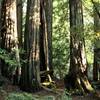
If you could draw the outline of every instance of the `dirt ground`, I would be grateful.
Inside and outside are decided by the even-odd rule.
[[[52,100],[63,100],[61,99],[60,99],[63,94],[64,90],[65,89],[59,89],[57,92],[57,93],[51,91],[50,93],[50,91],[42,90],[38,92],[34,93],[33,94],[32,92],[33,96],[42,97],[40,98],[47,96],[51,96],[55,98],[53,99],[49,99]],[[11,92],[16,92],[14,91],[19,92],[21,92],[17,86],[7,85],[8,86],[4,86],[0,92],[0,100],[5,100],[5,97]],[[98,89],[96,94],[89,94],[85,96],[79,96],[77,95],[71,96],[72,100],[100,100],[100,89],[99,91]]]
[[[61,99],[64,95],[65,97],[64,92],[65,89],[64,88],[64,83],[61,83],[64,81],[60,81],[58,82],[57,83],[57,87],[56,92],[54,89],[53,91],[43,90],[40,91],[35,93],[31,93],[32,95],[37,97],[40,98],[44,98],[42,97],[50,96],[54,98],[52,99],[47,99],[50,100],[100,100],[100,90],[96,90],[96,93],[94,94],[89,94],[84,96],[80,96],[76,95],[70,96],[70,99]],[[5,97],[7,97],[9,93],[15,93],[13,92],[23,93],[23,91],[22,91],[16,86],[14,86],[10,84],[6,84],[1,87],[0,88],[0,100],[5,100]],[[44,99],[40,99],[42,100],[44,100]],[[37,99],[39,100],[41,100],[39,99]]]

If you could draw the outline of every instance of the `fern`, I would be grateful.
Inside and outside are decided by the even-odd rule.
[[[1,59],[7,64],[11,66],[18,66],[16,59],[13,53],[10,53],[5,50],[6,49],[1,49],[0,47],[0,59]]]

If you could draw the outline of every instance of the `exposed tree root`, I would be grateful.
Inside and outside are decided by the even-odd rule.
[[[53,93],[60,94],[55,88],[51,89],[53,88],[48,88],[47,85],[40,84],[41,87],[45,90]],[[49,85],[50,85],[50,84],[49,83]]]
[[[65,86],[68,91],[72,90],[73,91],[77,89],[84,95],[88,93],[94,93],[95,92],[93,88],[88,80],[87,76],[83,75],[79,75],[75,76],[67,75],[67,77],[64,77],[68,79],[65,79]]]
[[[85,75],[83,76],[78,76],[76,80],[76,87],[84,94],[89,93],[93,93],[94,91],[94,90],[90,83]]]

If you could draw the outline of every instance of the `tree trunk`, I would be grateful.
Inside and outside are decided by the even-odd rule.
[[[48,70],[46,71],[52,70],[53,70],[52,67],[52,39],[51,41],[52,37],[52,0],[46,0],[48,1],[42,0],[41,0],[41,4],[40,8],[41,6],[41,11],[40,15],[41,19],[40,22],[41,20],[41,24],[40,28],[41,30],[40,34],[41,32],[40,37],[40,64],[43,64],[41,65],[40,65],[41,71],[46,70],[44,71]],[[52,73],[54,72],[50,71],[52,72],[48,74],[45,76],[46,81],[47,80],[46,78],[48,77],[48,81],[52,82],[52,76],[53,74]],[[45,80],[41,79],[42,82],[45,81]],[[44,58],[44,63],[42,63],[42,62]],[[42,49],[42,53],[41,51]],[[43,55],[45,56],[42,56]]]
[[[19,44],[18,42],[20,50],[22,46],[23,48],[23,40],[22,42],[23,36],[22,32],[23,26],[22,28],[23,20],[22,22],[23,14],[23,0],[17,0],[17,24],[18,34],[18,38]]]
[[[52,27],[51,22],[52,22],[51,15],[52,12],[51,12],[48,14],[47,11],[49,10],[51,11],[51,9],[49,9],[51,7],[51,3],[53,2],[49,1],[47,2],[43,0],[28,0],[27,5],[26,23],[25,29],[24,40],[24,46],[25,54],[24,58],[28,60],[27,61],[23,66],[22,69],[21,84],[21,88],[30,91],[35,91],[41,87],[41,82],[47,81],[47,80],[51,82],[52,80],[50,74],[53,73],[49,70],[53,68],[52,67],[51,62],[52,64],[51,57],[51,31]],[[50,18],[51,19],[48,19],[48,15]],[[46,11],[47,8],[48,10]]]
[[[5,35],[6,31],[6,4],[5,0],[1,2],[1,20],[2,18],[1,23],[1,29],[0,33],[1,39],[0,38],[1,42],[0,40],[1,46],[0,44],[1,49],[5,48],[5,46],[6,34]],[[6,72],[7,74],[6,69],[8,68],[6,68],[3,60],[1,58],[1,72],[3,76],[6,76]]]
[[[18,48],[20,51],[23,47],[22,38],[23,40],[22,34],[23,36],[22,31],[22,20],[23,14],[22,13],[23,5],[22,7],[23,3],[22,0],[17,0],[16,4],[17,8],[17,24],[18,38]],[[20,81],[21,71],[21,65],[19,65],[16,69],[14,77],[14,83],[12,84],[18,85]],[[19,56],[21,59],[21,54]]]
[[[68,84],[70,84],[69,88],[79,88],[77,89],[81,90],[82,93],[93,91],[93,88],[92,88],[90,83],[89,82],[85,73],[86,73],[87,65],[85,53],[84,39],[83,35],[84,37],[83,33],[84,35],[83,22],[83,16],[82,1],[80,0],[69,0],[70,14],[70,65],[69,74],[70,75],[66,76],[65,81],[65,85]],[[66,83],[67,78],[67,76],[69,80],[70,78],[70,83]],[[67,85],[66,87],[68,87]]]
[[[99,34],[100,34],[100,19],[97,10],[99,11],[100,8],[100,4],[96,2],[93,3],[94,5],[93,9],[94,9],[94,31],[96,35],[96,38],[94,43],[94,65],[93,65],[93,79],[94,81],[98,81],[100,79],[99,73],[100,74],[99,70],[100,71],[100,37],[99,37]],[[95,8],[96,5],[96,8]],[[96,8],[97,8],[97,9]]]
[[[45,9],[46,17],[47,27],[47,31],[48,35],[47,33],[48,47],[48,59],[47,57],[48,61],[48,66],[50,70],[53,70],[52,63],[52,0],[46,0],[45,3],[46,1]],[[53,74],[54,73],[49,74],[52,76]]]
[[[39,42],[39,38],[40,30],[39,32],[40,20],[40,0],[28,0],[27,3],[27,7],[26,22],[25,26],[24,41],[24,47],[25,53],[24,60],[27,60],[27,62],[23,65],[22,70],[21,83],[21,87],[23,90],[30,91],[35,91],[39,89],[40,77],[39,73],[40,69],[39,70],[40,66],[40,59],[39,55],[40,53],[39,46],[40,46]]]
[[[1,33],[1,48],[6,50],[7,51],[9,52],[7,53],[11,53],[12,51],[15,52],[15,55],[14,55],[16,59],[16,61],[18,65],[19,68],[20,66],[20,60],[19,53],[18,44],[18,40],[17,25],[17,11],[16,4],[16,0],[9,0],[11,1],[7,0],[3,0],[2,3],[2,13],[1,18],[2,16],[2,21],[1,28],[2,26]],[[13,77],[14,74],[15,76],[16,66],[14,69],[12,73],[8,71],[9,69],[9,65],[7,64],[3,61],[2,62],[2,73],[3,75],[8,77],[11,73]],[[11,80],[11,77],[10,78]]]

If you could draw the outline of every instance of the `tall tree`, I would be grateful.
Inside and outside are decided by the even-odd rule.
[[[26,90],[29,91],[36,90],[34,89],[38,87],[38,82],[36,81],[39,81],[41,80],[37,78],[40,78],[39,75],[35,75],[38,74],[39,74],[39,62],[40,64],[39,55],[39,51],[40,53],[39,46],[39,33],[40,17],[40,0],[28,0],[27,2],[27,6],[26,21],[25,27],[24,40],[24,46],[25,54],[24,59],[26,60],[27,58],[27,61],[22,68],[21,83],[21,88]],[[35,86],[34,88],[34,83],[35,85]],[[36,85],[35,82],[37,83]]]
[[[100,7],[100,3],[96,2],[93,2],[94,6],[93,4],[94,14],[94,31],[96,35],[95,43],[94,44],[94,60],[93,73],[93,79],[96,81],[98,81],[100,77],[99,76],[100,71],[99,73],[100,67],[100,20],[98,12],[99,12]]]
[[[9,0],[11,1],[7,0],[4,0],[2,1],[1,20],[2,18],[1,23],[1,28],[2,26],[1,31],[1,48],[4,49],[9,53],[11,53],[13,50],[14,54],[13,56],[15,56],[16,62],[19,64],[16,66],[20,67],[20,60],[19,55],[18,44],[18,40],[17,25],[17,13],[16,0]],[[2,74],[6,76],[9,76],[10,73],[8,71],[8,66],[2,59],[2,66],[1,71],[2,69]],[[13,74],[15,73],[16,67],[14,67],[13,72],[14,70]]]
[[[81,92],[85,93],[85,92],[89,91],[93,91],[93,87],[92,89],[91,85],[88,80],[86,75],[87,65],[85,53],[84,38],[84,29],[83,25],[84,27],[83,23],[84,24],[83,20],[83,16],[82,1],[80,0],[69,0],[70,16],[70,65],[69,74],[70,75],[66,76],[66,80],[67,78],[71,81],[69,81],[70,87],[67,88],[77,88],[81,90]]]
[[[37,90],[41,86],[41,82],[44,82],[45,80],[52,81],[51,78],[51,77],[47,72],[45,77],[44,73],[48,71],[48,73],[50,68],[51,70],[52,66],[50,65],[51,63],[51,31],[52,27],[51,26],[52,19],[51,18],[51,14],[52,12],[49,13],[49,10],[51,10],[51,5],[52,1],[50,0],[45,1],[43,0],[28,0],[27,3],[27,8],[26,21],[24,37],[24,46],[25,54],[24,59],[27,60],[27,61],[22,68],[21,83],[21,88],[26,90],[29,91],[33,91]]]

